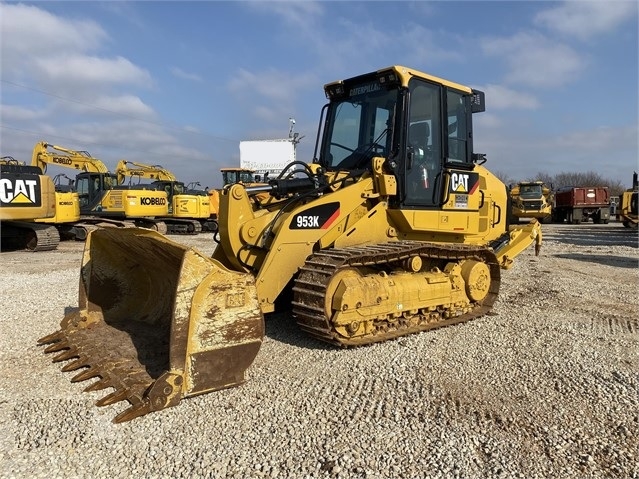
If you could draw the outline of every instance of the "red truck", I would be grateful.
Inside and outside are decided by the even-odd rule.
[[[587,221],[591,218],[594,224],[604,223],[608,223],[610,218],[610,195],[608,187],[566,187],[555,192],[552,216],[554,222],[566,222],[576,224]]]

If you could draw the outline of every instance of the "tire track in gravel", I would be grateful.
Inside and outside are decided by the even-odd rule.
[[[302,396],[311,393],[320,406],[313,413],[329,422],[340,415],[336,408],[346,408],[348,421],[339,421],[339,432],[334,441],[340,445],[340,440],[349,436],[352,431],[361,429],[361,425],[378,425],[378,434],[374,437],[375,444],[386,441],[384,431],[391,431],[390,426],[396,420],[419,427],[410,429],[407,433],[419,435],[421,431],[436,429],[469,429],[480,434],[481,438],[468,442],[473,444],[476,455],[476,464],[486,472],[495,470],[499,465],[499,451],[505,447],[526,448],[527,453],[546,457],[550,464],[563,468],[575,466],[581,473],[601,474],[601,477],[615,477],[613,468],[625,465],[626,470],[635,458],[630,452],[636,449],[635,430],[631,425],[617,424],[615,411],[610,411],[606,418],[606,423],[598,426],[619,430],[619,441],[612,444],[599,444],[590,440],[583,430],[565,431],[548,428],[533,415],[521,415],[514,411],[499,410],[481,401],[476,401],[463,392],[450,390],[431,383],[399,383],[393,388],[388,387],[389,378],[367,376],[352,377],[317,388],[309,388],[308,380],[303,379],[290,386]],[[522,464],[522,468],[538,472],[537,466]],[[617,452],[615,458],[609,454],[612,448]],[[608,387],[607,394],[616,392]]]

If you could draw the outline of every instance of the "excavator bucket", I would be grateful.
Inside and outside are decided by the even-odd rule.
[[[264,319],[258,303],[255,281],[252,275],[229,270],[219,263],[195,250],[174,242],[154,231],[135,228],[106,228],[92,231],[87,238],[82,263],[79,290],[79,308],[63,318],[60,330],[39,340],[39,344],[48,344],[44,353],[57,352],[53,362],[72,360],[64,365],[63,371],[82,370],[72,378],[73,382],[97,378],[85,391],[113,388],[112,392],[96,403],[99,407],[127,399],[131,406],[115,417],[114,422],[120,423],[151,412],[175,405],[184,397],[239,385],[245,381],[245,372],[259,351],[264,333]]]

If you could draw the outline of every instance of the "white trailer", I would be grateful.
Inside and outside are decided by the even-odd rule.
[[[283,170],[286,165],[295,160],[295,144],[294,139],[290,138],[285,139],[249,140],[240,142],[240,167],[252,170],[257,174],[263,176],[266,172],[270,178],[274,178]]]

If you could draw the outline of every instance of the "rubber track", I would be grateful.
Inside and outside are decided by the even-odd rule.
[[[83,216],[78,222],[72,223],[71,229],[74,233],[76,240],[82,241],[86,240],[88,233],[97,229],[108,227],[128,228],[135,227],[135,223],[131,220],[120,220],[95,216]]]
[[[36,234],[37,240],[35,248],[27,247],[33,251],[45,251],[54,250],[58,247],[60,240],[59,232],[55,226],[47,225],[38,225],[32,228]]]
[[[498,262],[492,250],[486,247],[460,244],[444,245],[411,241],[400,241],[368,246],[326,250],[317,253],[308,258],[296,280],[294,287],[293,313],[301,329],[319,340],[342,346],[356,346],[389,340],[402,336],[453,324],[469,321],[489,312],[497,297],[500,281],[500,270]],[[329,318],[323,313],[327,286],[335,273],[342,268],[351,267],[385,267],[389,270],[402,268],[400,262],[416,255],[427,261],[431,259],[453,262],[469,259],[484,261],[490,268],[491,282],[488,294],[481,303],[477,303],[471,312],[446,317],[436,312],[428,312],[409,316],[405,315],[395,321],[375,320],[376,330],[371,334],[350,339],[343,336],[334,329]]]
[[[11,221],[3,224],[3,228],[7,228],[6,234],[14,235],[18,238],[21,238],[21,242],[27,250],[35,252],[55,250],[58,246],[60,241],[60,236],[56,227],[51,225],[36,223]]]
[[[167,234],[184,235],[196,235],[202,232],[202,224],[197,220],[179,219],[175,219],[163,219],[166,223],[167,227]]]

